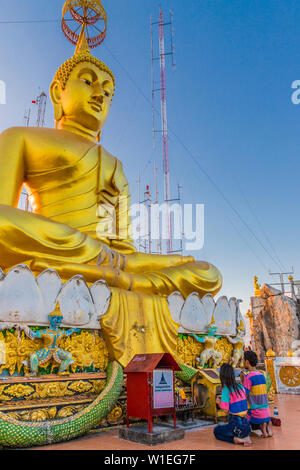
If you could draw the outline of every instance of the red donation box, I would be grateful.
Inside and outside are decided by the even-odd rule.
[[[127,375],[127,428],[129,425],[129,417],[133,417],[148,420],[148,425],[149,433],[151,433],[153,428],[152,423],[153,416],[159,416],[173,414],[174,420],[174,427],[176,428],[175,389],[175,371],[181,371],[180,367],[169,353],[160,353],[156,354],[138,354],[133,358],[124,370]]]

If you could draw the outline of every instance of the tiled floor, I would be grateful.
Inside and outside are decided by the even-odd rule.
[[[265,439],[253,436],[253,446],[245,448],[241,446],[234,445],[219,441],[215,439],[212,431],[212,427],[204,429],[192,431],[187,431],[183,440],[172,442],[151,447],[130,442],[118,439],[118,430],[91,435],[68,442],[59,444],[41,447],[38,449],[51,450],[147,450],[151,449],[156,450],[231,450],[237,449],[252,450],[300,450],[300,395],[277,395],[273,406],[277,406],[282,423],[282,427],[273,427],[274,433],[274,437]]]

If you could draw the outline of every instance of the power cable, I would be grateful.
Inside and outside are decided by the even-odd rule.
[[[226,218],[240,237],[244,242],[247,246],[249,250],[250,250],[260,263],[266,270],[268,270],[267,266],[265,264],[261,259],[255,252],[251,246],[246,239],[237,228],[232,221],[227,215]]]
[[[62,20],[18,20],[14,21],[0,21],[0,24],[24,24],[41,23],[50,23],[59,22]]]
[[[279,256],[270,238],[265,231],[253,208],[250,203],[245,194],[238,183],[235,184],[242,195],[252,215],[255,219],[261,230],[268,244],[269,244],[273,251],[277,259],[281,266],[281,271],[285,271],[287,270],[279,257]]]

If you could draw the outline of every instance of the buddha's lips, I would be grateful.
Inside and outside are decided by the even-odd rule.
[[[95,107],[96,109],[97,107],[97,111],[100,112],[102,111],[102,107],[99,103],[95,102],[89,102],[90,105]]]

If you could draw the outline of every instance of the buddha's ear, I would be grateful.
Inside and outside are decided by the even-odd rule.
[[[102,130],[100,130],[96,138],[97,142],[99,142],[100,144]]]
[[[49,90],[52,103],[53,103],[54,111],[54,117],[55,121],[59,121],[62,119],[63,115],[63,110],[61,102],[61,94],[62,90],[59,81],[55,80],[51,83],[50,88],[50,90]]]

